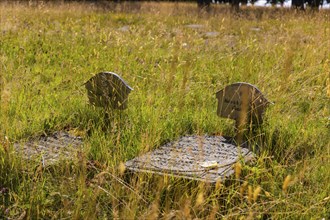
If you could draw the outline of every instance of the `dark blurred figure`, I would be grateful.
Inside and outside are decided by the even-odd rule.
[[[204,10],[208,12],[209,12],[210,8],[211,0],[197,0],[197,2],[199,10]]]
[[[291,7],[295,9],[305,10],[304,5],[304,0],[292,0]]]

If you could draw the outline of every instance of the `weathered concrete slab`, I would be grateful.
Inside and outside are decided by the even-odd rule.
[[[190,24],[185,26],[188,28],[195,29],[200,29],[205,28],[205,26],[201,24]]]
[[[205,37],[210,38],[214,38],[219,36],[219,32],[213,31],[211,32],[206,32],[204,35]]]
[[[77,151],[81,149],[83,142],[82,138],[71,135],[68,133],[63,131],[59,131],[52,134],[48,136],[42,136],[38,138],[29,141],[25,143],[18,143],[14,144],[15,151],[19,154],[25,159],[30,160],[41,160],[44,166],[49,165],[56,163],[61,159],[73,159],[76,155]]]
[[[173,175],[173,176],[208,182],[215,182],[234,173],[232,165],[242,158],[247,161],[253,158],[253,153],[245,148],[240,148],[230,143],[222,136],[184,136],[178,140],[162,146],[155,150],[126,162],[126,169],[137,172],[146,172],[164,175]]]
[[[90,79],[84,84],[87,90],[89,100],[91,104],[100,107],[123,110],[127,108],[127,101],[129,93],[133,90],[120,76],[115,73],[111,72],[102,72],[97,74]]]
[[[130,26],[126,25],[121,27],[117,30],[119,31],[124,32],[129,32],[130,30]]]
[[[257,27],[251,27],[250,30],[253,31],[257,32],[261,31],[261,28]]]

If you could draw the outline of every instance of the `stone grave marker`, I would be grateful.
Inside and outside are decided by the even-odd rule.
[[[216,97],[218,101],[217,115],[221,117],[233,119],[236,121],[236,126],[237,132],[236,141],[239,145],[243,141],[244,137],[243,136],[245,131],[248,124],[260,125],[262,122],[263,115],[267,107],[272,103],[266,99],[264,95],[260,91],[257,87],[248,83],[240,82],[229,85],[216,93]]]
[[[128,170],[134,172],[142,172],[173,176],[201,181],[214,183],[223,178],[230,176],[234,173],[233,164],[240,160],[247,161],[251,160],[254,156],[253,152],[246,148],[236,145],[232,142],[221,136],[185,136],[177,140],[161,146],[155,150],[142,155],[126,162],[125,165]],[[262,121],[262,116],[269,102],[255,86],[247,83],[235,83],[219,91],[216,95],[218,101],[218,108],[217,112],[219,116],[233,119],[237,121],[242,121],[242,111],[246,112],[244,121],[250,115],[254,115],[260,121]]]
[[[120,76],[115,73],[111,72],[102,72],[97,74],[90,79],[84,84],[87,90],[89,100],[91,104],[99,107],[103,107],[107,109],[116,109],[123,110],[127,108],[127,101],[129,93],[133,90]]]

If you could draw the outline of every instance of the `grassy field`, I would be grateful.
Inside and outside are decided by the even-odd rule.
[[[196,4],[144,3],[102,10],[94,6],[81,4],[42,5],[10,5],[1,3],[0,45],[0,219],[225,219],[330,219],[330,11],[316,13],[304,13],[278,9],[244,9],[238,14],[232,14],[224,7],[214,7],[210,14],[197,14]],[[255,143],[261,148],[258,157],[249,164],[236,164],[236,173],[231,179],[218,183],[214,186],[186,180],[147,175],[123,176],[125,161],[186,134],[217,134],[234,135],[233,122],[217,117],[215,93],[226,85],[239,81],[248,82],[257,86],[275,104],[268,109],[260,134]],[[65,161],[49,167],[23,160],[13,149],[13,143],[60,130],[65,130],[85,138],[83,149],[75,155],[73,161]],[[128,109],[120,113],[115,111],[105,118],[103,110],[89,106],[84,84],[93,75],[104,70],[117,72],[135,89],[130,95]],[[201,24],[200,28],[190,28],[190,24]],[[217,32],[214,36],[208,32]]]

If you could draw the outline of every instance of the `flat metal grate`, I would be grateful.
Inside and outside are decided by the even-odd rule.
[[[201,180],[207,182],[216,182],[219,178],[226,177],[234,173],[232,165],[242,158],[246,161],[250,160],[253,156],[252,152],[245,148],[241,148],[229,143],[223,136],[184,136],[178,140],[164,145],[155,150],[126,162],[126,169],[137,172],[147,172],[161,174],[167,174],[190,179]],[[216,165],[212,167],[205,167],[204,165],[209,162],[211,162]]]

